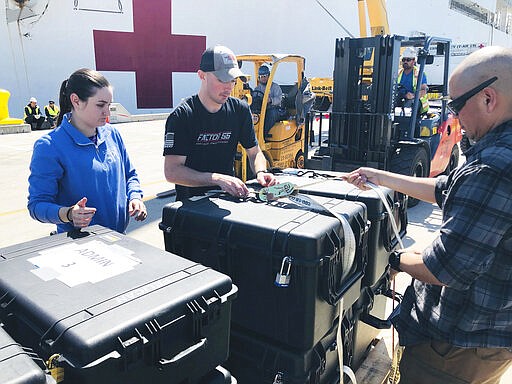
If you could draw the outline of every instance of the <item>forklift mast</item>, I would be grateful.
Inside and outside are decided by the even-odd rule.
[[[398,75],[398,61],[400,54],[400,47],[397,36],[393,37],[388,35],[356,39],[337,39],[335,51],[334,84],[334,90],[331,123],[329,130],[329,147],[334,161],[341,157],[344,163],[364,164],[382,169],[387,167],[386,159],[391,140],[393,119],[392,114],[394,89]]]
[[[321,147],[306,165],[311,168],[338,171],[349,171],[361,166],[366,166],[393,171],[392,161],[399,162],[400,147],[422,147],[421,156],[426,158],[424,162],[428,163],[439,143],[441,135],[437,134],[437,127],[448,118],[446,107],[450,40],[436,37],[407,37],[395,35],[387,35],[362,38],[342,38],[336,40],[335,51],[333,103],[329,129],[328,146]],[[416,87],[414,102],[408,114],[397,114],[398,80],[401,51],[408,46],[414,47],[418,54],[417,58],[418,78],[422,78],[426,64],[432,64],[435,55],[441,60],[442,79],[434,84],[428,83],[437,96],[436,107],[431,108],[432,114],[419,116],[420,102],[419,98],[420,86]],[[430,165],[425,163],[421,176],[429,176]],[[427,126],[427,134],[421,133],[423,126]],[[401,151],[412,153],[412,149]]]

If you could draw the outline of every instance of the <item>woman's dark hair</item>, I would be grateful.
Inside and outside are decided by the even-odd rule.
[[[59,99],[60,111],[57,122],[57,126],[61,124],[64,115],[72,110],[72,105],[70,100],[70,96],[73,92],[78,96],[80,100],[85,101],[90,97],[96,94],[99,89],[110,86],[110,84],[106,78],[100,73],[91,69],[84,68],[76,70],[67,80],[62,81],[59,93]]]

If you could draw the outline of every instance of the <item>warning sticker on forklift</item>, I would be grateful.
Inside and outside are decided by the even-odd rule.
[[[87,282],[94,283],[116,276],[131,270],[137,265],[140,264],[140,260],[132,256],[133,252],[117,245],[109,245],[97,240],[93,240],[85,243],[72,243],[44,250],[38,253],[41,255],[28,259],[36,268],[30,271],[45,281],[56,279],[71,287]]]

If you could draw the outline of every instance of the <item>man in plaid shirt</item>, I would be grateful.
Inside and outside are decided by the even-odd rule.
[[[367,181],[382,185],[423,200],[437,204],[442,208],[443,218],[439,235],[426,249],[418,251],[410,249],[393,252],[389,258],[392,269],[406,272],[414,278],[412,284],[406,290],[399,315],[395,322],[404,351],[400,366],[400,384],[409,383],[498,383],[512,361],[512,49],[492,46],[473,52],[452,73],[449,84],[452,99],[448,105],[452,113],[458,116],[463,127],[476,144],[466,152],[466,162],[448,176],[433,178],[416,178],[368,168],[361,168],[349,174],[347,180],[363,189]]]

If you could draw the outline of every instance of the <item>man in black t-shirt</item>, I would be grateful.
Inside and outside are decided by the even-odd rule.
[[[275,175],[266,171],[266,160],[258,144],[254,131],[251,112],[247,104],[236,98],[230,97],[237,77],[243,77],[233,52],[222,45],[206,49],[202,56],[198,75],[201,81],[201,86],[198,94],[183,100],[169,116],[166,123],[164,150],[165,161],[164,170],[167,181],[176,184],[176,200],[183,200],[190,197],[204,194],[207,190],[220,189],[236,197],[245,197],[249,193],[247,186],[239,179],[233,176],[233,166],[238,142],[246,149],[251,168],[262,186],[270,186],[276,183]]]

